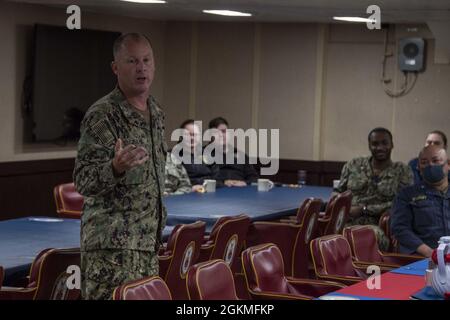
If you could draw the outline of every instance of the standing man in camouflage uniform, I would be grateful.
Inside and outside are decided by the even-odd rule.
[[[350,189],[353,195],[349,221],[348,225],[372,225],[377,234],[379,243],[381,250],[386,250],[389,244],[388,240],[381,229],[378,227],[380,216],[386,211],[391,209],[392,203],[397,193],[404,187],[413,184],[413,176],[411,170],[407,165],[400,162],[393,162],[391,159],[391,152],[393,148],[393,141],[391,132],[384,128],[375,128],[368,134],[369,149],[372,156],[355,158],[344,165],[342,171],[339,186],[334,190],[340,193]]]
[[[126,282],[152,275],[158,275],[158,260],[157,255],[166,218],[166,213],[162,201],[164,186],[165,161],[167,149],[164,140],[164,115],[154,98],[149,93],[155,70],[152,48],[147,38],[140,34],[126,34],[118,38],[114,43],[112,69],[117,76],[118,86],[110,93],[92,105],[83,119],[74,173],[74,179],[77,190],[85,197],[81,226],[81,248],[82,298],[87,299],[111,299],[113,289]]]

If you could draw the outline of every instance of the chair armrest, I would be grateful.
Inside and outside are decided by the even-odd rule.
[[[295,219],[281,219],[277,222],[291,224],[296,224],[297,222],[297,220]]]
[[[358,261],[354,261],[353,263],[355,268],[366,275],[367,275],[367,268],[370,266],[377,266],[381,269],[380,270],[382,273],[391,271],[392,270],[400,267],[400,265],[394,264],[390,264],[382,262],[374,262]]]
[[[346,285],[350,285],[358,283],[366,279],[363,279],[365,278],[350,276],[342,276],[322,275],[318,275],[317,277],[323,280],[329,281],[336,282]]]
[[[280,219],[279,222],[286,221],[284,222],[292,221],[296,222],[297,221],[297,217],[296,215],[292,215],[290,216],[286,216]]]
[[[339,290],[347,286],[343,284],[336,282],[319,280],[305,279],[299,279],[287,277],[288,282],[296,292],[297,293],[314,297],[318,297],[326,294],[332,292]]]
[[[6,287],[2,287],[0,291],[0,300],[33,300],[33,298],[37,288],[28,288]]]
[[[298,294],[288,294],[275,292],[265,291],[259,291],[249,290],[250,294],[253,300],[312,300],[314,297]]]
[[[390,253],[382,253],[383,262],[390,264],[393,264],[401,266],[405,265],[422,260],[425,258],[422,256],[413,255],[409,255]]]

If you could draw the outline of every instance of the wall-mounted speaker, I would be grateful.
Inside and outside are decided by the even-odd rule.
[[[421,38],[404,38],[399,40],[399,50],[398,55],[399,63],[399,67],[401,71],[422,71],[424,68],[425,41]]]

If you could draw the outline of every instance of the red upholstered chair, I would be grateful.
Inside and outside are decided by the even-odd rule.
[[[350,285],[361,281],[367,278],[367,274],[365,272],[366,268],[357,265],[353,263],[350,245],[343,235],[329,235],[313,239],[310,245],[314,268],[316,276],[319,279],[335,281]]]
[[[285,276],[283,259],[280,250],[273,244],[264,244],[248,248],[242,253],[242,261],[248,289],[250,294],[253,299],[278,299],[301,300],[308,300],[341,289],[346,286],[336,282],[294,278]]]
[[[159,258],[160,275],[164,280],[168,286],[175,300],[184,300],[188,299],[185,279],[190,266],[196,263],[199,256],[201,244],[203,240],[205,228],[205,223],[200,221],[194,222],[196,223],[175,226],[170,236],[166,245],[160,249]]]
[[[72,274],[67,273],[69,266],[80,266],[80,252],[79,248],[72,248],[70,249],[46,249],[40,252],[33,262],[30,271],[28,283],[24,288],[6,287],[1,288],[0,293],[0,300],[77,300],[80,296],[80,289],[68,289],[66,282]]]
[[[257,246],[261,244],[272,243],[278,247],[282,254],[284,265],[284,270],[287,275],[292,276],[293,272],[293,254],[297,236],[300,230],[301,226],[290,222],[289,223],[283,222],[278,222],[258,221],[250,224],[246,243],[247,247]]]
[[[55,186],[53,191],[54,195],[57,212],[60,217],[65,218],[73,218],[78,219],[81,217],[83,205],[83,196],[76,191],[74,183],[66,183]]]
[[[250,218],[244,214],[236,216],[221,217],[214,225],[209,236],[204,236],[204,241],[200,249],[200,256],[198,260],[200,262],[218,259],[224,260],[235,273],[240,271],[239,259],[242,248],[246,239],[248,228],[250,224]]]
[[[282,220],[279,222],[254,222],[249,229],[249,233],[247,237],[247,246],[253,246],[265,243],[274,243],[282,253],[286,275],[303,278],[309,278],[309,243],[315,233],[316,235],[318,226],[317,221],[322,203],[321,199],[310,199],[305,200],[298,213],[296,220]]]
[[[318,219],[318,227],[316,233],[313,237],[314,238],[321,237],[328,223],[331,218],[332,210],[334,206],[334,204],[337,198],[338,194],[333,194],[330,198],[326,205],[325,212],[321,212]]]
[[[379,222],[379,226],[389,240],[389,245],[388,252],[393,252],[395,253],[399,251],[398,248],[399,247],[398,242],[395,238],[391,231],[390,224],[390,213],[391,212],[387,211],[381,215]]]
[[[298,278],[310,278],[310,269],[312,269],[312,261],[310,255],[309,245],[315,234],[317,234],[318,224],[318,219],[323,202],[319,199],[309,199],[302,216],[299,215],[297,223],[301,226],[297,235],[293,250],[292,265],[292,276]]]
[[[164,281],[158,276],[152,276],[137,280],[133,281],[115,288],[113,292],[113,300],[173,300],[169,289]]]
[[[342,234],[343,229],[348,218],[351,206],[352,196],[352,192],[348,190],[343,193],[339,194],[332,198],[328,204],[324,215],[319,218],[319,235],[321,236],[333,234]]]
[[[187,281],[188,292],[190,300],[238,300],[234,282],[233,274],[228,264],[222,260],[216,258],[215,260],[199,263],[191,267],[188,272]]]
[[[288,216],[280,220],[280,222],[294,222],[301,223],[305,210],[310,201],[311,201],[315,198],[308,198],[304,200],[298,209],[296,215],[294,215]]]
[[[356,225],[358,226],[346,227],[344,230],[344,235],[349,243],[351,248],[354,260],[359,264],[374,265],[384,266],[388,268],[397,268],[403,265],[409,264],[423,259],[423,257],[411,255],[407,255],[391,253],[384,253],[379,250],[376,234],[374,230],[371,227],[362,225]]]

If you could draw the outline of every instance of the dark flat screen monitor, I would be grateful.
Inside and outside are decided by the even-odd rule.
[[[84,29],[78,30],[70,30],[64,27],[44,25],[35,25],[32,84],[32,99],[31,103],[32,125],[32,142],[78,141],[80,123],[84,114],[93,103],[112,90],[116,83],[116,78],[111,69],[111,62],[113,58],[112,49],[115,39],[121,35],[117,32],[101,31]]]

